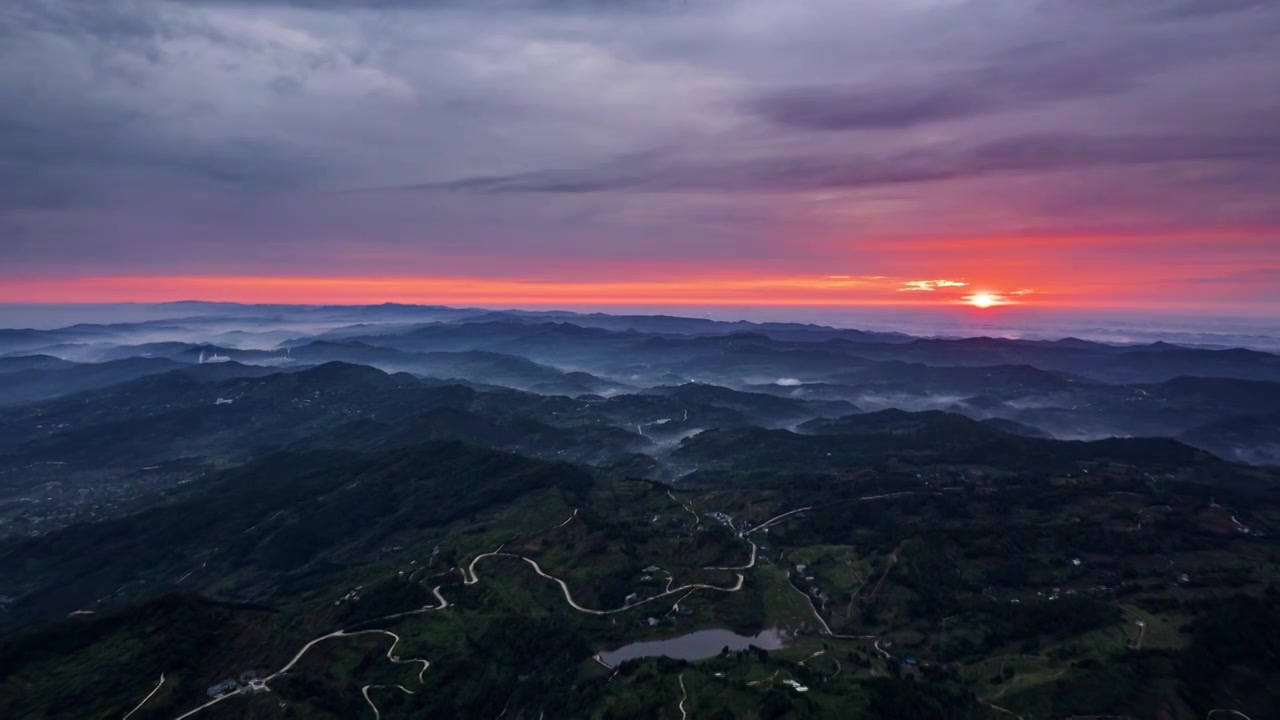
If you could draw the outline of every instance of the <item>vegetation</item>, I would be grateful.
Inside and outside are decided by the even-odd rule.
[[[1166,437],[1067,442],[1048,439],[1007,403],[1029,397],[1063,399],[1153,428],[1161,415],[1191,407],[1211,419],[1263,414],[1275,403],[1268,358],[1167,349],[1139,358],[1108,346],[920,340],[790,326],[698,337],[506,319],[415,327],[383,336],[362,327],[296,347],[293,357],[457,371],[466,380],[440,380],[338,362],[274,373],[238,363],[171,368],[200,347],[149,345],[159,362],[82,365],[37,357],[0,363],[14,389],[27,373],[75,373],[29,385],[81,391],[0,411],[0,519],[89,495],[94,512],[26,513],[40,520],[6,526],[0,545],[0,705],[9,717],[170,719],[264,718],[457,717],[978,720],[1108,716],[1196,720],[1222,708],[1257,718],[1277,716],[1280,682],[1280,476],[1273,469],[1235,465]],[[611,650],[715,628],[750,636],[775,628],[786,636],[782,647],[704,648],[606,665]],[[962,395],[953,412],[875,410],[877,396],[906,391]],[[787,379],[731,388],[681,380],[745,373]],[[1234,372],[1226,379],[1162,377],[1197,363]],[[945,352],[957,362],[1028,362],[976,367],[926,365]],[[229,695],[210,705],[209,689],[227,680]],[[665,328],[681,319],[648,318],[634,323]],[[1108,385],[1118,376],[1148,381],[1139,387]],[[1055,406],[1048,420],[1078,418]]]

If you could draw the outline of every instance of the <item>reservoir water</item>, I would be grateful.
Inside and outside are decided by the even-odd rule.
[[[666,640],[636,642],[612,651],[599,653],[600,660],[613,667],[631,659],[651,657],[665,657],[689,661],[701,660],[714,657],[727,647],[732,651],[739,651],[754,647],[769,650],[776,650],[784,647],[786,638],[782,631],[772,627],[753,637],[740,635],[724,629],[701,630]]]

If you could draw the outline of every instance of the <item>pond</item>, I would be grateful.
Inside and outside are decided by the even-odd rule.
[[[733,651],[739,651],[754,647],[769,650],[776,650],[784,647],[786,638],[783,632],[776,628],[770,628],[753,637],[740,635],[724,629],[701,630],[670,639],[632,643],[615,650],[600,653],[598,658],[611,667],[636,658],[661,657],[691,661],[707,659],[716,656],[726,647]]]

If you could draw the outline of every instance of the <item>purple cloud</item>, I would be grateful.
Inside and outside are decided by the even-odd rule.
[[[580,263],[697,260],[710,267],[750,260],[796,272],[828,273],[834,261],[898,277],[952,277],[946,269],[897,267],[870,242],[887,237],[1243,229],[1252,232],[1280,225],[1280,99],[1272,89],[1280,55],[1280,3],[1242,0],[1032,0],[1016,3],[878,0],[726,0],[722,2],[541,0],[188,0],[161,3],[111,3],[92,0],[11,0],[0,17],[0,266],[25,273],[191,272],[213,267],[222,272],[471,272],[500,265],[537,274]]]

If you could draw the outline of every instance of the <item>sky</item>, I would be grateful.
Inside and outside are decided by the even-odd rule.
[[[0,4],[0,303],[145,302],[181,299],[352,303],[389,301],[511,306],[965,308],[999,314],[1015,308],[1280,317],[1280,2],[1265,0],[89,0],[6,0]]]

